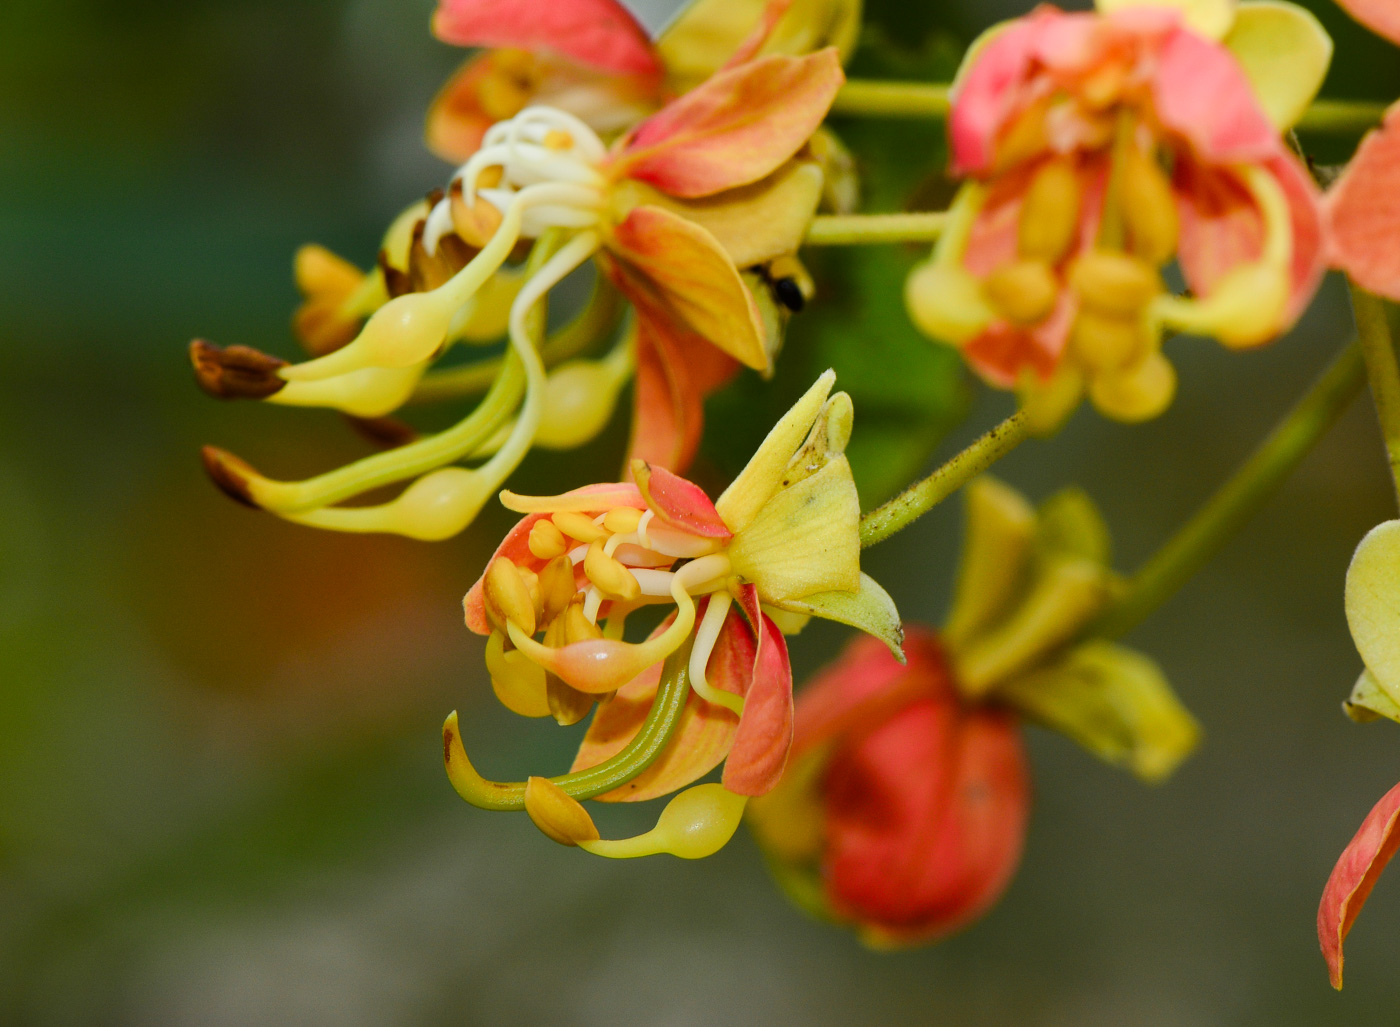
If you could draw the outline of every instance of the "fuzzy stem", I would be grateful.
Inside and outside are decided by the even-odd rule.
[[[1342,350],[1316,382],[1235,473],[1217,491],[1130,579],[1127,590],[1090,629],[1089,634],[1110,639],[1126,634],[1175,593],[1263,506],[1353,399],[1366,379],[1360,347],[1355,341]]]
[[[941,237],[947,218],[946,212],[916,212],[906,213],[835,215],[820,215],[813,219],[804,241],[806,245],[833,246],[899,243],[931,243]]]
[[[863,516],[860,523],[861,548],[873,546],[906,527],[1014,449],[1027,438],[1025,412],[1018,412],[985,434],[925,478],[915,483],[881,506]]]
[[[1295,127],[1299,130],[1321,133],[1360,134],[1379,124],[1383,118],[1386,108],[1386,104],[1366,101],[1348,101],[1319,99],[1314,101]]]

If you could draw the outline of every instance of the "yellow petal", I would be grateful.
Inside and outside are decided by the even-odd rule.
[[[1216,40],[1224,38],[1229,31],[1235,18],[1235,0],[1096,0],[1096,6],[1100,13],[1111,14],[1117,11],[1140,6],[1173,8],[1181,12],[1186,25],[1201,34]]]
[[[859,501],[847,458],[843,455],[829,461],[820,471],[774,494],[744,530],[736,532],[727,552],[734,571],[744,580],[755,585],[762,600],[779,605],[819,593],[835,591],[855,592],[860,586]]]
[[[748,526],[781,485],[784,473],[792,456],[805,440],[835,381],[835,370],[827,370],[771,430],[753,457],[716,502],[716,509],[724,523],[735,533]]]
[[[784,612],[801,615],[805,617],[814,616],[855,627],[883,641],[901,664],[905,662],[903,647],[903,631],[899,613],[891,597],[876,581],[862,572],[859,576],[859,586],[855,592],[836,591],[813,594],[786,603],[779,609]],[[786,629],[779,623],[785,634],[796,634]]]
[[[1036,547],[1043,561],[1068,557],[1088,560],[1107,567],[1111,559],[1111,537],[1107,526],[1093,501],[1083,490],[1076,487],[1068,487],[1056,493],[1043,502],[1038,510]]]
[[[1392,694],[1400,695],[1400,520],[1390,520],[1372,529],[1359,544],[1347,572],[1345,590],[1345,609],[1354,642],[1365,664],[1381,687]]]
[[[1383,717],[1400,722],[1400,695],[1395,695],[1381,685],[1369,670],[1363,670],[1349,696],[1342,704],[1344,712],[1355,722],[1364,723]]]
[[[965,533],[953,604],[944,629],[944,637],[950,649],[956,650],[1003,615],[1023,587],[1036,521],[1035,512],[1021,494],[994,478],[982,475],[965,488]]]
[[[1284,131],[1296,124],[1317,94],[1327,73],[1333,51],[1333,42],[1320,22],[1309,10],[1282,0],[1245,0],[1239,6],[1234,24],[1224,39],[1225,44],[1234,54],[1251,83],[1264,111],[1278,130]]]

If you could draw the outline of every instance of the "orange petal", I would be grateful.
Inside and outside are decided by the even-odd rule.
[[[1393,300],[1400,300],[1400,108],[1389,112],[1382,128],[1367,135],[1344,173],[1329,190],[1324,201],[1324,216],[1330,239],[1329,262],[1343,270],[1366,290]]]
[[[682,355],[687,349],[713,349],[702,339],[664,315],[656,316],[639,303],[636,318],[634,408],[628,452],[628,464],[637,459],[683,471],[687,469],[698,448],[703,428],[703,395],[689,379],[687,365]],[[675,338],[669,328],[679,329],[683,338]]]
[[[1388,792],[1368,814],[1357,833],[1342,853],[1324,889],[1318,912],[1318,935],[1333,987],[1342,988],[1343,943],[1380,875],[1400,845],[1400,832],[1396,829],[1400,814],[1400,784]]]
[[[751,32],[739,45],[720,70],[726,70],[740,66],[756,57],[772,35],[778,23],[791,7],[793,0],[771,0],[765,6],[760,18]]]
[[[615,177],[633,177],[675,196],[690,198],[705,196],[762,179],[792,157],[806,142],[821,123],[845,78],[835,47],[802,57],[771,56],[720,72],[637,126],[613,160],[612,172]]]
[[[1341,7],[1362,24],[1393,42],[1400,44],[1400,7],[1391,0],[1338,0]]]
[[[483,86],[495,73],[493,54],[487,53],[470,58],[445,84],[430,106],[426,124],[426,142],[432,152],[443,159],[455,163],[463,162],[478,150],[485,132],[498,119],[487,112],[481,96]]]
[[[575,59],[587,65],[623,74],[660,74],[661,67],[646,31],[620,2],[607,0],[441,0],[433,19],[433,32],[444,42],[464,46],[552,51]]]
[[[761,633],[749,665],[745,668],[735,659],[742,654],[735,649],[727,650],[728,656],[711,674],[711,683],[732,691],[732,681],[746,676],[745,705],[725,766],[722,782],[727,790],[740,795],[762,795],[776,786],[784,770],[793,739],[794,710],[792,673],[785,639],[771,619],[760,613]],[[731,614],[726,624],[742,623]],[[748,634],[749,627],[744,624],[741,630]]]
[[[670,313],[713,345],[751,368],[765,370],[770,366],[758,307],[731,260],[709,232],[685,218],[656,206],[636,206],[613,231],[611,247],[618,259],[619,285],[641,312],[663,324]]]

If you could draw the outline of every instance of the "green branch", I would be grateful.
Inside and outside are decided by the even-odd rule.
[[[1383,300],[1359,288],[1353,283],[1350,290],[1359,343],[1384,442],[1387,452],[1393,480],[1400,497],[1400,372],[1387,318],[1386,305]]]

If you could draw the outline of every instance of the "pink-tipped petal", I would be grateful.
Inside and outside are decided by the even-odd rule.
[[[1382,128],[1367,135],[1341,177],[1331,186],[1323,203],[1329,241],[1328,260],[1368,291],[1392,300],[1400,300],[1400,107],[1389,112]],[[1400,24],[1400,7],[1396,7],[1396,19]]]
[[[433,32],[444,42],[464,46],[552,51],[572,58],[586,65],[622,74],[659,74],[662,69],[646,31],[623,5],[613,0],[441,0],[433,20]]]
[[[1243,70],[1225,47],[1187,29],[1177,29],[1165,41],[1159,55],[1157,73],[1153,81],[1153,100],[1162,125],[1188,140],[1199,155],[1214,162],[1250,162],[1266,160],[1284,151],[1277,132],[1261,107]]]
[[[733,536],[719,516],[707,494],[700,487],[660,466],[640,463],[633,468],[636,483],[648,506],[661,521],[688,533],[708,538],[728,539]]]
[[[1400,815],[1400,785],[1395,785],[1372,809],[1351,841],[1343,851],[1324,889],[1318,912],[1318,936],[1333,988],[1342,988],[1343,943],[1383,870],[1400,846],[1400,831],[1396,830]]]
[[[637,127],[613,159],[612,174],[642,180],[673,196],[688,198],[703,197],[760,180],[778,168],[804,145],[824,119],[844,79],[837,50],[830,48],[802,57],[774,55],[720,72],[667,106]]]
[[[1374,32],[1400,45],[1400,6],[1392,0],[1337,0],[1341,7],[1356,20]]]
[[[744,709],[725,766],[722,782],[727,790],[742,795],[763,795],[777,785],[786,764],[793,737],[794,711],[792,673],[785,639],[770,618],[760,613],[761,632],[748,668],[737,660],[725,661],[713,675],[713,683],[725,688],[723,681],[743,676],[748,678]],[[725,626],[738,625],[737,630],[748,633],[748,625],[732,611]]]
[[[793,0],[769,0],[753,30],[739,45],[720,70],[726,70],[742,65],[755,58],[771,36],[778,23],[791,7]]]

